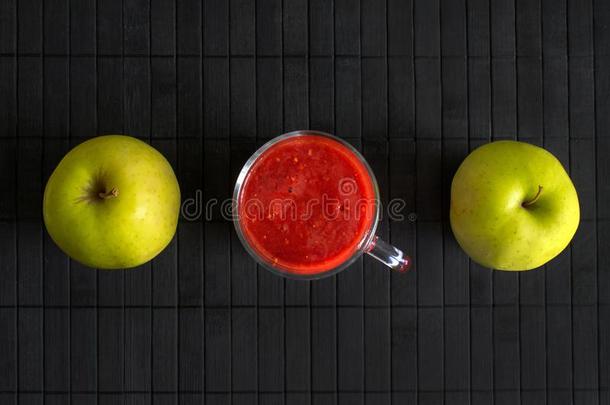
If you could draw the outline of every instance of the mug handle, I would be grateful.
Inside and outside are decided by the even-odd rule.
[[[410,257],[406,255],[400,250],[379,238],[376,234],[364,251],[390,268],[391,270],[399,272],[405,272],[410,269],[412,262]]]

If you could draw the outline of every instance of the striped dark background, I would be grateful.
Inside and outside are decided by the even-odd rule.
[[[610,237],[610,2],[599,0],[334,0],[177,0],[1,0],[0,5],[0,404],[175,404],[441,404],[610,404],[610,261],[607,256]],[[383,199],[404,198],[411,220],[382,223],[381,234],[416,257],[416,270],[406,275],[390,274],[367,257],[336,277],[314,282],[287,281],[257,267],[242,248],[231,226],[216,213],[209,221],[181,222],[173,244],[151,263],[129,272],[95,272],[67,259],[50,240],[41,221],[41,195],[48,176],[69,148],[99,133],[125,133],[145,139],[165,154],[175,167],[185,199],[201,188],[204,200],[229,197],[239,168],[260,143],[283,132],[306,127],[338,134],[361,149],[378,175]],[[470,262],[456,244],[448,224],[449,185],[456,167],[469,151],[491,139],[522,139],[548,148],[568,167],[580,196],[582,221],[572,245],[543,269],[520,274],[489,271]]]

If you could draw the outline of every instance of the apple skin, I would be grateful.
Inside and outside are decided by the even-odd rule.
[[[180,208],[180,189],[172,168],[162,154],[144,142],[128,136],[118,135],[106,135],[87,140],[70,151],[60,162],[50,177],[45,189],[43,203],[43,216],[46,227],[51,237],[64,252],[77,261],[90,267],[105,269],[115,269],[135,267],[152,259],[166,247],[175,234]]]
[[[502,270],[529,270],[541,266],[559,254],[569,243],[577,229],[580,217],[578,197],[572,181],[561,164],[551,153],[537,146],[517,141],[497,141],[482,146],[473,151],[462,163],[454,176],[451,189],[450,221],[453,232],[459,244],[473,260],[486,267]],[[539,197],[534,201],[540,186]]]

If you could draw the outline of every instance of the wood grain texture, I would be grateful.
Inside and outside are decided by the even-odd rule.
[[[610,87],[610,6],[604,1],[364,0],[268,0],[174,0],[7,0],[0,2],[0,378],[0,403],[150,404],[488,404],[589,404],[610,402],[610,262],[603,251],[610,241],[610,105],[606,97]],[[308,128],[336,134],[362,151],[376,175],[385,212],[377,233],[414,257],[414,269],[406,274],[391,273],[370,258],[359,259],[337,276],[309,282],[285,280],[257,265],[245,250],[219,205],[231,197],[235,180],[245,161],[262,143],[284,132]],[[168,158],[179,179],[183,199],[193,199],[194,218],[181,218],[176,237],[154,261],[127,272],[97,272],[67,258],[44,230],[40,206],[45,183],[64,153],[87,138],[109,133],[126,133],[149,142]],[[468,259],[453,237],[449,222],[450,188],[454,172],[468,153],[491,140],[517,139],[544,147],[557,157],[574,180],[580,198],[581,224],[570,246],[540,270],[518,274],[491,271]],[[204,203],[217,201],[206,214]]]

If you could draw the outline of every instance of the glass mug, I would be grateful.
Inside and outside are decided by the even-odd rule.
[[[366,252],[396,272],[406,272],[411,265],[411,259],[400,250],[379,238],[376,234],[381,212],[379,189],[374,174],[364,158],[353,146],[337,137],[318,131],[300,130],[281,135],[267,142],[250,157],[239,174],[234,188],[233,205],[234,224],[237,234],[248,253],[259,263],[276,274],[295,279],[317,279],[335,274],[344,269]]]

